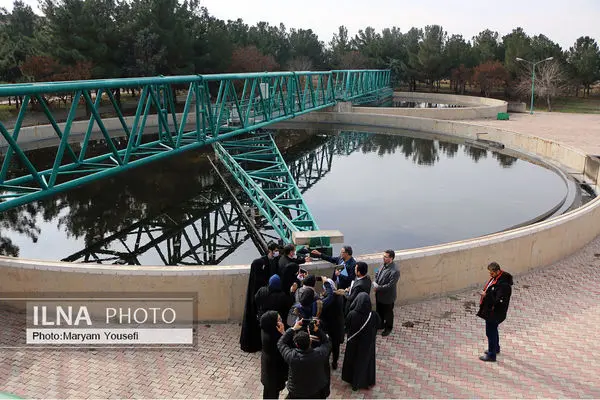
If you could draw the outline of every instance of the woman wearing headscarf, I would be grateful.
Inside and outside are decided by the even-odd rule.
[[[332,286],[332,293],[327,292],[323,302],[323,309],[321,315],[322,328],[328,333],[332,344],[332,357],[331,368],[335,370],[338,368],[339,351],[341,343],[343,343],[345,334],[344,329],[345,325],[344,312],[344,296],[339,295],[334,293],[336,288],[333,280],[329,279],[326,281]],[[331,295],[331,302],[326,301]]]
[[[261,382],[264,386],[263,395],[263,399],[278,399],[280,391],[284,388],[288,375],[288,367],[277,347],[277,342],[284,332],[284,327],[280,315],[274,310],[264,312],[260,320],[262,348],[261,361]]]
[[[277,311],[281,317],[285,320],[289,311],[293,304],[293,298],[281,290],[281,280],[278,275],[274,275],[269,278],[268,286],[264,286],[255,294],[255,301],[259,320],[265,312],[272,310]]]
[[[371,302],[369,296],[362,291],[354,300],[350,306],[350,309],[345,322],[347,334],[347,339],[343,366],[342,371],[342,380],[351,384],[354,391],[364,387],[366,389],[375,384],[376,378],[376,341],[377,327],[381,323],[377,313],[373,312]]]

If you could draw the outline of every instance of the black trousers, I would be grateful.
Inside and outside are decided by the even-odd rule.
[[[278,399],[280,391],[277,389],[273,387],[270,387],[264,386],[263,393],[263,399]]]
[[[331,337],[332,351],[332,362],[335,363],[339,360],[340,346],[341,345],[340,340],[336,337]]]
[[[392,330],[393,327],[394,317],[393,311],[394,307],[394,303],[390,304],[384,304],[376,301],[376,311],[382,321],[382,327],[386,330]]]
[[[295,394],[291,393],[288,393],[288,396],[287,394],[286,399],[323,399],[327,398],[322,395],[322,391],[320,391],[318,392],[308,396],[299,396]]]

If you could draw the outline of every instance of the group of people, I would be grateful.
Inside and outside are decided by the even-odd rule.
[[[277,398],[287,382],[288,398],[326,398],[329,394],[331,369],[337,370],[341,344],[346,342],[341,378],[357,390],[374,386],[376,378],[375,356],[377,329],[383,329],[382,336],[389,335],[393,327],[393,306],[396,299],[396,288],[400,273],[394,262],[395,254],[392,250],[384,251],[382,267],[375,269],[375,279],[371,281],[366,263],[354,260],[351,246],[343,246],[338,257],[332,257],[315,250],[302,249],[297,255],[295,246],[290,244],[280,248],[272,242],[266,255],[252,262],[248,287],[240,344],[243,351],[250,352],[261,351],[261,381],[264,387],[263,398]],[[323,259],[336,265],[331,277],[320,276],[316,277],[300,267],[304,262],[313,261],[311,257]],[[371,289],[375,292],[376,312],[372,312]],[[317,280],[322,282],[322,292],[315,290]]]
[[[297,255],[295,246],[290,244],[281,248],[272,242],[266,255],[252,262],[240,342],[242,350],[248,352],[261,351],[261,381],[264,387],[263,398],[277,398],[287,383],[288,398],[327,398],[330,390],[331,369],[337,370],[341,344],[346,342],[341,378],[357,390],[374,386],[376,381],[376,331],[383,328],[382,336],[387,336],[392,332],[394,321],[394,306],[400,272],[394,261],[395,253],[391,249],[384,252],[382,265],[375,269],[373,282],[368,274],[368,264],[353,259],[351,246],[343,246],[338,257],[332,257],[315,250],[302,249]],[[479,359],[494,362],[500,351],[498,326],[505,320],[511,296],[512,276],[494,262],[488,265],[490,276],[482,291],[478,316],[485,320],[489,347]],[[336,264],[331,278],[323,276],[315,277],[299,266],[312,260],[311,256]],[[372,312],[371,290],[375,292],[376,312]],[[322,282],[322,293],[315,289],[317,280]]]

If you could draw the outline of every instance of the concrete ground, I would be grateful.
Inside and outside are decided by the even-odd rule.
[[[558,113],[536,112],[532,115],[527,113],[511,113],[509,121],[502,121],[491,119],[471,120],[463,122],[482,125],[486,125],[518,132],[533,134],[533,135],[563,143],[569,146],[584,150],[591,155],[600,155],[600,114],[574,114]]]
[[[377,385],[367,391],[352,392],[349,385],[340,380],[340,370],[333,371],[331,398],[573,398],[600,398],[600,345],[598,331],[600,324],[600,292],[598,274],[600,267],[600,236],[579,252],[557,263],[516,277],[508,318],[500,327],[501,352],[496,363],[484,363],[478,360],[486,345],[483,321],[475,316],[478,300],[475,290],[395,308],[396,324],[392,336],[377,338]],[[199,325],[197,349],[191,350],[18,350],[0,349],[0,391],[11,392],[23,397],[42,398],[257,398],[263,393],[260,381],[260,355],[240,352],[238,343],[240,328],[238,324]],[[478,122],[536,134],[582,148],[593,154],[600,154],[600,116],[538,113],[532,116],[512,114],[510,121],[482,121]],[[0,309],[2,343],[20,333],[22,316]]]

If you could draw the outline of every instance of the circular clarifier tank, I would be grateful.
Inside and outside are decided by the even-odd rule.
[[[386,248],[403,249],[427,246],[485,235],[542,219],[561,209],[572,197],[573,189],[565,175],[538,160],[478,143],[466,143],[453,138],[409,132],[388,131],[352,128],[351,130],[303,129],[273,131],[282,154],[320,229],[336,229],[344,233],[344,242],[352,246],[356,254],[374,253]],[[277,236],[232,179],[228,181],[241,205],[240,210],[206,158],[214,154],[209,147],[135,169],[1,214],[3,253],[28,258],[113,264],[170,265],[221,264],[246,264],[259,255],[253,230],[247,226],[250,220],[265,241],[278,240]],[[54,154],[54,149],[31,150],[33,157],[44,158]]]

